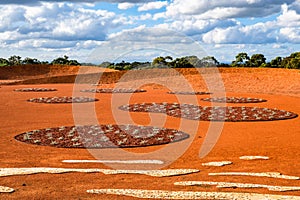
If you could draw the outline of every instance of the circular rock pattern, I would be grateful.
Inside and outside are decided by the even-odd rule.
[[[163,103],[148,103],[125,105],[121,106],[118,108],[125,111],[136,112],[146,112],[165,113],[170,116],[189,119],[191,120],[214,121],[229,121],[233,122],[246,121],[267,121],[289,119],[294,118],[298,116],[297,114],[290,112],[282,110],[265,108],[251,107],[205,107],[189,104],[167,103]]]
[[[255,98],[250,98],[246,97],[248,98],[242,97],[218,97],[214,98],[204,98],[200,100],[213,102],[226,103],[255,103],[266,102],[267,100]]]
[[[68,97],[64,96],[66,97],[49,97],[33,98],[26,101],[37,103],[82,103],[98,101],[98,99],[85,97]]]
[[[65,126],[54,128],[35,130],[23,133],[14,137],[16,140],[30,144],[69,148],[102,148],[125,147],[139,147],[172,143],[170,142],[180,141],[189,137],[189,135],[183,132],[174,129],[170,129],[144,126],[124,125],[88,125],[84,126],[75,126],[65,127]]]
[[[172,94],[187,95],[206,95],[211,94],[213,93],[207,92],[195,92],[181,91],[177,91],[175,92],[168,92],[168,94]]]
[[[81,92],[85,92],[98,93],[135,93],[146,92],[146,90],[140,89],[112,89],[106,88],[103,88],[99,89],[89,89],[81,90]]]
[[[21,89],[16,89],[13,91],[20,92],[44,92],[57,91],[57,89],[53,88],[19,88]]]

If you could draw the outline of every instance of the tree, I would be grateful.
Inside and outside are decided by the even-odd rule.
[[[0,66],[8,66],[9,65],[9,61],[3,58],[0,58]]]
[[[284,68],[293,69],[300,69],[300,52],[294,52],[296,53],[292,53],[289,57],[284,58],[282,61],[282,65]]]
[[[282,66],[282,61],[283,61],[282,57],[278,57],[280,56],[276,57],[275,59],[271,60],[270,65],[270,67],[275,68],[281,68]]]
[[[165,57],[160,56],[160,57],[155,58],[152,63],[153,66],[162,65],[167,65],[167,62]]]
[[[64,55],[64,57],[59,57],[55,59],[51,62],[51,64],[56,65],[67,65],[69,61],[68,60],[68,56]]]
[[[219,65],[219,63],[215,57],[211,56],[208,56],[203,58],[199,61],[201,62],[203,67],[213,67]]]
[[[265,63],[266,59],[263,54],[253,54],[250,59],[249,63],[249,67],[260,67],[261,65],[266,63],[266,61]]]
[[[231,65],[234,67],[243,67],[248,64],[248,63],[250,59],[247,53],[241,52],[243,53],[239,53],[235,58],[237,59],[234,61],[233,60]]]
[[[8,58],[9,65],[13,66],[14,65],[21,65],[22,61],[20,56],[13,55],[15,56],[10,56],[12,57]]]
[[[77,66],[82,65],[76,60],[69,60],[68,65]]]
[[[26,57],[22,62],[22,64],[41,64],[41,63],[38,59],[34,58],[32,58]]]
[[[186,57],[181,57],[183,58],[177,58],[171,62],[169,64],[170,67],[175,68],[190,68],[194,67],[189,61]]]
[[[60,57],[55,59],[51,62],[51,64],[56,65],[80,65],[80,63],[76,60],[68,60],[69,58],[68,56],[64,55],[64,57]]]
[[[201,63],[201,61],[197,56],[193,55],[194,56],[186,56],[185,58],[192,66],[196,68],[203,67]]]
[[[107,68],[113,64],[107,61],[104,62],[103,62],[98,66],[100,67]]]
[[[166,60],[172,61],[174,59],[170,56],[166,56],[165,59],[167,63],[168,61]]]

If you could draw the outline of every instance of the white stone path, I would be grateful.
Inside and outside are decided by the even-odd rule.
[[[182,191],[177,191],[155,190],[150,190],[128,189],[94,189],[86,191],[89,193],[96,194],[111,194],[118,195],[135,197],[145,199],[217,199],[240,200],[300,200],[300,196],[293,196],[285,195],[287,196],[279,195],[262,194],[252,193],[242,193],[220,192],[204,192]]]
[[[209,173],[210,176],[248,176],[261,177],[276,178],[281,179],[298,180],[300,179],[300,177],[294,176],[284,175],[278,172],[264,172],[260,173],[248,172],[222,172],[218,173]]]
[[[218,162],[212,162],[202,163],[202,166],[208,166],[219,167],[227,165],[230,165],[234,162],[229,161],[222,161]]]
[[[181,175],[199,172],[201,170],[195,169],[178,169],[156,170],[123,170],[101,169],[87,169],[65,168],[48,168],[39,167],[35,168],[0,168],[0,177],[10,176],[17,175],[25,175],[41,173],[55,173],[53,174],[64,173],[76,172],[87,173],[94,173],[115,174],[140,174],[152,176],[157,177],[165,177],[172,176]]]
[[[267,156],[243,156],[239,157],[241,160],[269,160],[269,157]]]
[[[13,188],[2,186],[0,186],[0,193],[11,193],[15,191]]]
[[[274,186],[258,184],[245,183],[241,183],[223,182],[218,182],[200,181],[184,181],[182,182],[175,182],[174,185],[185,186],[204,186],[208,185],[215,186],[218,188],[265,188],[269,190],[270,191],[276,191],[280,192],[293,191],[299,191],[300,189],[300,187],[294,186]]]

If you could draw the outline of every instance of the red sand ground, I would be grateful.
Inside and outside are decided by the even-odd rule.
[[[191,144],[181,157],[164,169],[181,168],[201,169],[199,173],[187,175],[161,178],[157,178],[143,175],[104,175],[100,173],[86,174],[82,173],[46,174],[0,177],[0,185],[14,188],[16,192],[9,194],[0,193],[0,199],[135,199],[137,198],[107,195],[96,195],[85,193],[89,189],[111,188],[152,189],[192,191],[204,191],[249,192],[300,196],[300,191],[282,193],[269,191],[265,189],[217,189],[213,187],[189,187],[175,186],[173,182],[194,180],[211,181],[221,181],[293,186],[300,186],[300,180],[289,180],[268,178],[212,176],[207,175],[211,172],[233,171],[250,172],[279,172],[289,175],[300,176],[300,117],[290,120],[263,122],[226,122],[219,139],[212,151],[205,158],[200,159],[198,154],[210,122],[201,122],[194,138],[190,138]],[[14,136],[27,131],[44,128],[74,125],[72,105],[66,104],[55,105],[30,103],[25,100],[36,97],[57,96],[71,96],[73,91],[73,84],[59,83],[55,84],[23,85],[1,85],[0,108],[0,147],[1,167],[53,167],[76,168],[110,168],[103,164],[75,164],[61,163],[66,159],[95,159],[87,149],[67,149],[25,144],[15,140]],[[221,73],[228,96],[261,98],[269,101],[258,104],[247,104],[244,106],[252,106],[283,109],[300,114],[300,73],[296,70],[274,69],[221,69]],[[144,93],[137,93],[132,95],[129,103],[142,102],[174,102],[178,100],[175,95],[166,94],[169,90],[162,86],[154,84],[149,84],[142,87],[148,91]],[[100,100],[95,103],[95,107],[97,119],[100,124],[115,123],[113,112],[120,105],[112,104],[112,94],[94,94]],[[195,75],[193,70],[181,70],[196,90],[201,91],[207,89],[201,77]],[[29,92],[25,93],[12,91],[16,88],[37,87],[55,88],[59,91],[45,93]],[[131,113],[130,115],[136,124],[147,125],[151,122],[148,113]],[[230,160],[234,164],[222,167],[205,167],[200,164],[205,162]],[[243,161],[238,158],[245,155],[258,155],[269,156],[271,160],[261,161]],[[178,129],[180,125],[181,119],[168,116],[163,127]],[[127,149],[126,151],[139,153],[146,152],[151,152],[165,147],[162,146]],[[201,105],[211,105],[199,100],[210,95],[201,95],[196,97]],[[169,155],[161,155],[161,159],[165,159]],[[185,132],[189,133],[193,131],[186,128]],[[234,104],[234,106],[242,106],[245,104]],[[53,75],[65,75],[57,72]],[[27,79],[27,77],[18,77],[18,79]],[[118,94],[118,98],[122,99],[122,94]],[[103,86],[109,88],[114,84]],[[176,143],[174,143],[174,150],[176,150]],[[53,76],[50,72],[47,76]]]

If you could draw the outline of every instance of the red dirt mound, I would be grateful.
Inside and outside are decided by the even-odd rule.
[[[46,77],[56,76],[67,75],[71,75],[78,74],[78,72],[83,73],[95,73],[107,71],[116,71],[114,70],[97,67],[89,66],[77,66],[55,65],[19,65],[17,66],[10,66],[0,67],[0,80],[13,80],[11,79],[19,80],[32,79]]]

